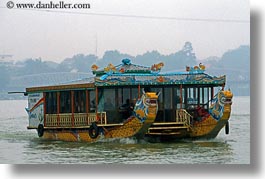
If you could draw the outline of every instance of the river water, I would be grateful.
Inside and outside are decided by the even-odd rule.
[[[170,143],[148,143],[144,141],[138,141],[131,139],[117,139],[93,143],[73,142],[51,141],[43,140],[38,137],[35,130],[27,130],[28,121],[27,120],[27,115],[24,109],[27,107],[27,101],[23,100],[18,100],[0,101],[0,163],[5,164],[35,164],[39,163],[70,164],[97,164],[108,163],[131,164],[250,164],[250,97],[233,97],[232,114],[230,120],[230,134],[226,136],[224,130],[220,131],[219,135],[215,139],[207,140],[185,141]]]

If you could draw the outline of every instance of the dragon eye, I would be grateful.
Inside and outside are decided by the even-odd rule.
[[[226,99],[225,97],[221,97],[220,101],[222,102],[220,103],[225,103]]]

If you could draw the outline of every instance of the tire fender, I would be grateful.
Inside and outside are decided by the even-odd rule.
[[[37,130],[39,138],[40,137],[42,137],[44,133],[44,128],[43,124],[39,124]]]
[[[90,125],[89,132],[88,130],[90,138],[94,139],[98,137],[99,133],[99,129],[95,122],[94,122]]]

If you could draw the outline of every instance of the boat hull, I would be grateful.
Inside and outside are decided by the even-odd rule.
[[[200,121],[191,121],[191,123],[187,125],[187,124],[178,123],[178,122],[167,123],[154,123],[151,127],[146,135],[146,140],[153,142],[174,141],[186,139],[200,139],[202,138],[207,139],[211,139],[216,137],[219,133],[226,125],[229,125],[228,121],[229,121],[231,113],[231,106],[232,104],[231,99],[232,97],[233,96],[230,95],[226,96],[229,101],[223,105],[222,111],[222,115],[217,120],[215,116],[214,116],[209,113],[205,114]],[[230,133],[229,132],[228,129],[226,129],[226,134]],[[229,126],[226,127],[228,128]]]
[[[94,142],[100,139],[119,138],[126,138],[135,136],[136,134],[138,135],[142,128],[148,127],[152,123],[143,123],[139,121],[136,117],[130,117],[126,122],[122,124],[110,125],[97,125],[98,135],[92,138],[89,132],[91,126],[87,126],[76,128],[44,128],[44,132],[42,137],[43,139],[52,140],[70,141],[73,142]]]
[[[175,131],[167,130],[166,132],[158,134],[153,134],[147,133],[145,139],[146,140],[150,142],[163,142],[184,140],[189,139],[193,140],[200,139],[211,139],[216,137],[219,133],[225,126],[229,120],[224,118],[216,123],[216,122],[211,119],[211,117],[209,117],[205,123],[191,127],[187,128],[183,128],[181,127],[178,129],[173,130]],[[169,129],[172,126],[168,126]]]

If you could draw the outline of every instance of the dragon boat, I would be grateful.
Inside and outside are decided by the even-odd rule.
[[[58,85],[31,87],[26,89],[25,95],[28,95],[28,108],[26,108],[29,118],[29,122],[28,129],[36,129],[39,137],[52,140],[95,142],[100,139],[133,137],[150,141],[161,141],[176,140],[188,138],[215,138],[223,127],[227,133],[229,133],[229,122],[233,93],[229,90],[225,90],[226,77],[225,75],[217,77],[205,73],[205,66],[201,64],[194,67],[186,67],[186,71],[166,73],[162,73],[161,70],[164,65],[162,62],[148,67],[134,64],[128,59],[123,59],[121,64],[115,66],[111,63],[106,67],[101,69],[96,65],[92,65],[91,69],[94,76]]]

